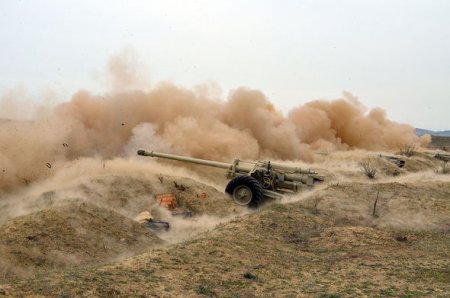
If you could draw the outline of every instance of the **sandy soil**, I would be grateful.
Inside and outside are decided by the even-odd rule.
[[[2,196],[0,200],[0,296],[70,297],[87,296],[230,297],[246,297],[269,296],[277,297],[420,296],[450,296],[450,260],[450,176],[440,173],[441,162],[424,152],[408,157],[401,157],[392,152],[349,151],[318,154],[314,164],[296,163],[304,167],[316,169],[327,178],[323,184],[278,201],[268,202],[255,211],[238,206],[222,192],[226,184],[221,172],[161,163],[142,164],[133,160],[110,160],[105,164],[82,160],[74,162],[64,173]],[[172,227],[166,232],[152,231],[132,219],[142,211],[149,211],[155,219],[168,221]],[[165,193],[176,194],[178,208],[192,213],[190,218],[175,215],[155,202],[154,196]],[[377,170],[376,179],[369,179],[358,165],[365,158],[371,158]],[[401,169],[382,155],[398,156],[407,162]]]

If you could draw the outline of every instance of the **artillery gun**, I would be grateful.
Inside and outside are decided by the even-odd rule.
[[[221,168],[227,170],[227,178],[231,179],[226,187],[225,192],[231,196],[237,204],[255,208],[259,206],[265,198],[279,199],[286,193],[295,193],[306,187],[311,187],[316,183],[324,181],[324,177],[314,171],[302,169],[298,167],[293,167],[268,161],[243,161],[235,158],[232,164],[215,161],[194,158],[152,151],[138,150],[137,154],[141,156],[147,156],[160,158],[180,161],[212,167]]]
[[[404,166],[406,162],[405,160],[399,157],[394,156],[390,156],[379,154],[380,158],[386,159],[388,161],[395,164],[396,165],[401,168],[404,167]]]
[[[438,153],[433,156],[436,159],[438,159],[444,162],[449,162],[450,160],[450,154],[449,154]]]

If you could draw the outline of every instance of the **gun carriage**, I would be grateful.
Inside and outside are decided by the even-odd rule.
[[[268,161],[243,161],[236,158],[231,164],[222,162],[194,158],[152,151],[138,150],[137,154],[141,156],[146,156],[174,160],[196,164],[224,169],[227,171],[226,177],[230,180],[224,191],[231,196],[238,205],[246,205],[253,208],[257,207],[267,198],[280,198],[287,193],[295,193],[306,187],[311,187],[316,183],[324,181],[324,177],[314,171],[285,165]]]

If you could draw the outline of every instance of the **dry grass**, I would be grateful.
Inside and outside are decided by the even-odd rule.
[[[425,202],[429,208],[448,208],[442,212],[448,215],[449,205],[450,184],[435,183],[431,185],[410,185],[390,184],[374,186],[366,184],[348,184],[334,185],[312,194],[311,201],[316,196],[322,197],[319,214],[312,213],[305,202],[292,203],[288,205],[270,204],[254,213],[237,218],[195,238],[179,244],[153,250],[125,261],[98,267],[63,271],[40,275],[28,280],[10,282],[2,288],[6,295],[79,296],[146,296],[150,295],[170,297],[181,296],[215,296],[220,297],[253,296],[305,297],[312,296],[444,296],[450,293],[450,287],[447,282],[450,275],[447,253],[450,248],[450,232],[441,229],[415,230],[384,227],[371,218],[371,202],[366,200],[366,214],[358,207],[359,201],[364,202],[363,195],[372,193],[376,186],[380,191],[380,205],[386,192],[400,192],[398,197],[391,199],[399,201],[402,196],[409,197],[412,203],[425,193],[430,193],[436,200],[432,202]],[[406,204],[403,202],[399,205],[384,206],[384,216]],[[336,197],[345,198],[341,209],[331,208]],[[346,213],[346,203],[356,208]],[[389,219],[381,216],[381,221]],[[423,208],[418,206],[416,212]]]
[[[157,248],[150,248],[145,252],[128,259],[107,264],[39,270],[31,278],[4,276],[0,283],[0,296],[81,297],[113,297],[122,296],[145,297],[151,296],[170,297],[390,297],[450,296],[450,262],[447,255],[450,250],[450,182],[448,176],[438,175],[425,179],[425,172],[401,177],[380,177],[376,180],[330,182],[325,186],[306,193],[296,201],[286,204],[276,202],[217,225],[187,240]],[[217,191],[193,181],[176,179],[190,188],[178,194],[200,214],[234,212],[228,207],[229,199],[217,195]],[[175,190],[172,177],[164,177],[162,184],[156,176],[154,187],[173,187],[173,189],[158,189],[153,191]],[[206,201],[198,201],[195,196],[197,190],[207,193]],[[99,199],[117,201],[112,193],[108,191],[108,196],[97,195]],[[194,219],[184,219],[188,225]],[[127,197],[116,189],[120,197]],[[131,211],[135,207],[124,204]],[[118,230],[120,226],[110,226]],[[374,208],[374,199],[378,202]]]

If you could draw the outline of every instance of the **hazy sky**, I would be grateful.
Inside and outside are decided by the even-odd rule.
[[[100,77],[109,58],[127,48],[134,49],[152,83],[168,79],[187,87],[210,81],[216,82],[221,86],[224,98],[232,88],[243,86],[262,90],[277,107],[284,111],[314,99],[338,99],[344,90],[351,92],[370,108],[378,106],[384,108],[392,120],[430,129],[450,129],[450,0],[378,0],[330,1],[318,0],[278,1],[232,1],[228,0],[208,1],[100,1],[0,0],[0,93],[24,85],[30,94],[37,94],[39,90],[52,88],[68,100],[71,94],[80,88],[101,91],[103,86]]]

